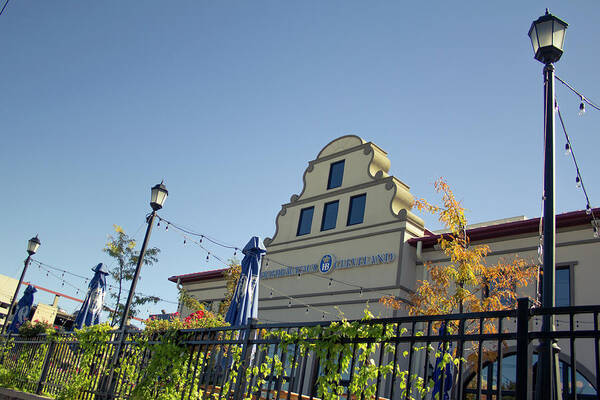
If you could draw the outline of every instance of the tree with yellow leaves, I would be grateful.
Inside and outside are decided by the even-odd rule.
[[[119,322],[125,305],[121,303],[124,287],[124,283],[133,279],[135,272],[139,256],[139,252],[135,250],[136,242],[125,233],[122,227],[113,224],[116,236],[109,235],[108,240],[103,250],[106,254],[115,259],[117,265],[109,270],[111,276],[117,284],[117,290],[109,289],[109,297],[115,301],[114,311],[111,320],[111,327]],[[135,316],[137,312],[137,307],[150,302],[156,304],[160,299],[155,296],[144,296],[137,293],[133,299],[130,310],[130,316]],[[145,256],[143,262],[143,266],[150,266],[157,262],[160,249],[153,247],[146,250]]]
[[[448,233],[441,235],[439,242],[440,248],[449,259],[449,262],[433,263],[429,262],[425,264],[429,273],[428,279],[417,282],[417,287],[410,297],[411,304],[402,303],[391,297],[384,297],[379,301],[387,306],[396,309],[407,308],[411,315],[434,315],[454,313],[475,312],[510,309],[516,306],[517,290],[530,284],[536,278],[537,268],[516,255],[512,260],[502,260],[493,265],[487,265],[485,257],[491,252],[488,245],[471,246],[466,230],[467,222],[464,209],[444,179],[440,178],[434,184],[436,192],[441,193],[442,205],[434,205],[423,199],[416,200],[414,205],[418,210],[436,215],[441,223],[448,229]],[[486,330],[494,328],[490,324]]]

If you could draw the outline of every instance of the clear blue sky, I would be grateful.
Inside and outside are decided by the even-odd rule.
[[[148,211],[149,188],[164,178],[170,194],[162,216],[241,247],[253,235],[272,236],[276,213],[292,194],[301,192],[303,170],[328,141],[351,132],[376,143],[390,154],[391,173],[408,184],[414,196],[433,198],[432,182],[444,175],[468,210],[471,223],[519,215],[539,217],[542,182],[542,65],[534,60],[527,32],[530,25],[546,8],[569,23],[563,59],[557,65],[557,74],[595,101],[600,101],[599,1],[411,2],[387,1],[130,1],[11,1],[0,19],[0,115],[2,137],[0,163],[2,187],[0,243],[0,273],[19,277],[27,239],[38,232],[42,243],[37,259],[91,277],[90,268],[98,262],[111,263],[101,250],[115,223],[134,235]],[[157,229],[150,243],[162,249],[159,264],[143,271],[138,290],[176,301],[175,285],[167,281],[168,276],[222,267],[197,247],[185,245],[175,232]],[[600,203],[598,164],[600,113],[590,109],[584,117],[577,116],[579,100],[558,84],[557,94],[594,207]],[[557,211],[562,212],[585,208],[583,193],[575,187],[575,170],[563,151],[564,141],[560,129],[557,133]],[[33,268],[26,279],[74,295],[75,290]],[[172,304],[158,304],[148,310],[175,310]],[[233,254],[215,247],[211,250],[226,260]],[[432,218],[425,215],[428,228],[440,228]],[[71,311],[76,305],[63,299],[61,306]],[[82,280],[68,277],[68,282],[84,287]],[[50,301],[50,296],[41,294],[36,300]]]

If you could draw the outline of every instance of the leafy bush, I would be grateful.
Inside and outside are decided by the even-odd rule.
[[[33,337],[38,336],[44,334],[48,334],[55,333],[56,331],[52,324],[45,322],[36,320],[32,322],[28,321],[24,322],[19,329],[19,334],[24,337]]]

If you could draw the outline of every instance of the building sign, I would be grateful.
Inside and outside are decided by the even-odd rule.
[[[261,279],[269,279],[289,276],[293,276],[306,273],[317,273],[326,274],[336,269],[342,269],[373,265],[387,264],[393,262],[396,256],[394,253],[381,253],[373,255],[363,256],[348,258],[337,258],[331,254],[327,254],[322,257],[318,263],[296,266],[292,266],[271,270],[261,272]]]

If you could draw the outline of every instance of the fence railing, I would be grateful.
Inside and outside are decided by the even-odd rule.
[[[599,306],[564,307],[549,309],[531,309],[527,299],[521,299],[516,310],[462,314],[374,319],[341,323],[333,322],[261,324],[253,323],[247,326],[190,330],[182,330],[168,336],[157,334],[129,333],[123,338],[115,331],[109,340],[83,345],[71,334],[57,335],[52,341],[43,336],[32,338],[13,337],[3,343],[2,366],[10,377],[10,384],[24,391],[76,399],[228,399],[301,400],[324,399],[433,399],[443,391],[452,399],[529,399],[533,396],[537,366],[536,350],[541,340],[556,340],[560,348],[560,372],[563,399],[598,399],[597,390],[600,385]],[[551,314],[556,320],[556,332],[541,332],[541,318]],[[8,380],[0,376],[0,386]]]

